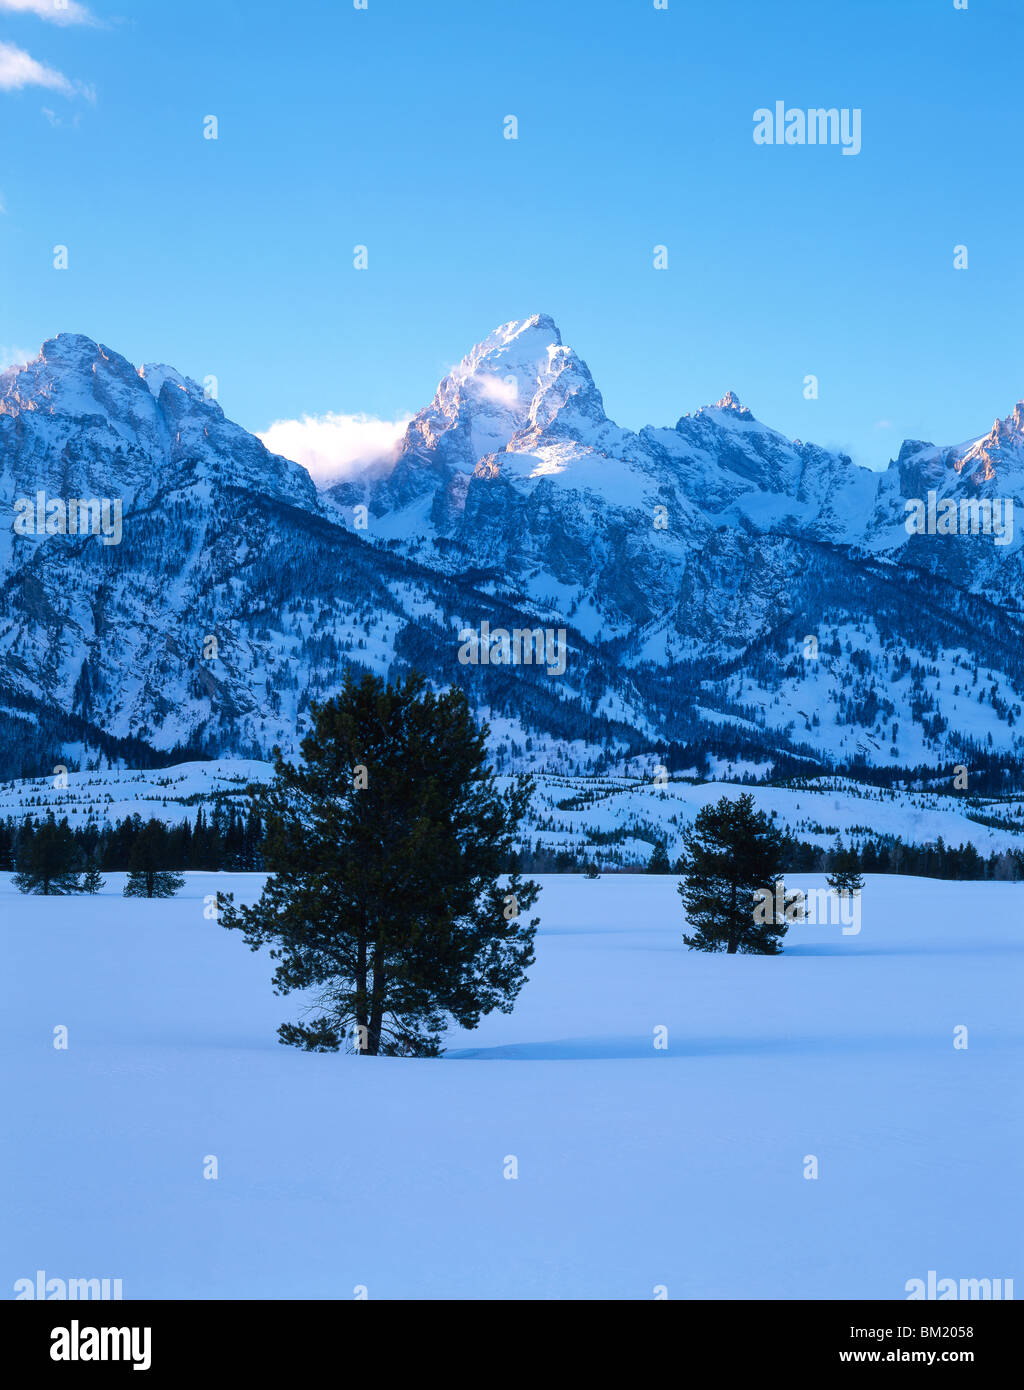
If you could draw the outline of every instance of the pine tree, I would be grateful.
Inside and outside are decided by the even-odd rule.
[[[217,853],[214,846],[215,834],[214,830],[208,826],[202,805],[199,806],[192,836],[190,867],[194,869],[211,870],[216,868]]]
[[[122,894],[127,897],[163,898],[172,896],[184,885],[184,875],[169,869],[169,836],[165,825],[154,818],[144,825],[137,836],[129,857],[129,875]]]
[[[836,840],[829,858],[829,873],[826,879],[828,886],[835,892],[841,894],[855,894],[863,890],[863,879],[860,872],[860,858],[851,841],[849,849],[843,847],[841,836],[837,835]]]
[[[415,672],[393,687],[368,674],[357,682],[349,667],[340,696],[312,708],[312,729],[301,745],[302,762],[293,765],[275,749],[275,781],[263,796],[264,860],[270,876],[255,906],[235,908],[230,896],[220,918],[225,928],[240,929],[252,949],[272,943],[277,993],[317,988],[323,1012],[306,1024],[282,1024],[279,1040],[308,1050],[335,1051],[347,1040],[366,1055],[437,1056],[449,1022],[471,1029],[492,1010],[510,1012],[532,961],[536,922],[523,916],[538,896],[540,886],[514,873],[503,883],[532,787],[522,778],[501,796],[487,764],[487,726],[476,726],[466,694],[456,688],[436,696]]]
[[[246,821],[245,832],[245,869],[256,870],[262,868],[262,850],[263,828],[257,810],[252,808]]]
[[[671,872],[671,866],[667,851],[667,840],[664,836],[655,841],[647,866],[647,872],[654,874],[666,874]]]
[[[27,818],[20,832],[16,852],[16,872],[11,879],[20,892],[45,895],[63,895],[79,892],[80,853],[66,818],[57,824],[51,811],[41,825],[33,827]]]
[[[79,890],[83,893],[92,894],[100,892],[104,886],[106,881],[103,877],[95,861],[91,861],[82,877]]]
[[[864,881],[859,869],[856,856],[848,853],[843,859],[839,867],[834,868],[826,880],[829,887],[835,892],[841,894],[856,894],[862,891],[864,885]]]
[[[957,870],[958,877],[967,880],[974,880],[984,878],[984,861],[972,842],[966,842],[960,846],[960,860]]]
[[[234,870],[244,869],[244,836],[243,825],[236,812],[232,806],[224,831],[222,861],[224,868]]]
[[[727,953],[778,954],[788,926],[776,909],[775,890],[782,877],[782,836],[763,813],[755,811],[752,794],[745,794],[734,800],[725,797],[702,808],[685,838],[681,864],[684,880],[678,887],[692,934],[682,937],[690,949],[712,952],[724,949]]]
[[[10,871],[15,867],[14,854],[14,849],[16,841],[16,834],[13,821],[8,819],[0,825],[0,871]]]

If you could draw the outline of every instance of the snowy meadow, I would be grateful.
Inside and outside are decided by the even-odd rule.
[[[118,873],[95,898],[22,896],[0,875],[4,948],[5,1150],[9,1213],[1,1254],[7,1298],[21,1279],[120,1278],[127,1298],[902,1298],[914,1278],[1023,1278],[1020,1189],[1024,885],[868,876],[859,935],[831,926],[792,925],[780,957],[690,953],[674,875],[543,876],[535,963],[512,1015],[490,1014],[475,1031],[451,1033],[441,1060],[306,1053],[278,1045],[277,1024],[301,1016],[302,1000],[271,994],[271,961],[203,915],[210,893],[256,899],[262,875],[192,873],[175,899],[125,900]],[[786,886],[818,888],[823,879],[795,876]]]

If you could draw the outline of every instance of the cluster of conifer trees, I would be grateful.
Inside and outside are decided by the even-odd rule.
[[[99,891],[104,872],[127,872],[130,879],[125,891],[128,896],[166,896],[181,886],[180,870],[260,870],[263,866],[263,826],[257,811],[251,810],[244,816],[233,806],[217,805],[209,817],[201,806],[195,820],[169,826],[155,817],[145,821],[139,814],[102,826],[92,822],[83,827],[71,827],[67,819],[27,814],[20,823],[10,819],[0,822],[0,870],[15,871],[15,884],[24,891],[48,894]]]
[[[1013,881],[1024,878],[1024,853],[1015,850],[982,856],[972,843],[962,843],[958,846],[946,845],[941,836],[933,843],[918,845],[906,843],[899,837],[886,836],[863,839],[861,843],[844,846],[838,838],[829,850],[784,836],[786,868],[791,872],[831,872],[837,869],[848,869],[870,874],[897,874],[944,879]]]
[[[129,872],[142,861],[153,871],[171,873],[189,870],[261,871],[264,867],[264,827],[258,811],[218,802],[210,814],[200,806],[195,820],[169,826],[154,818],[147,821],[137,814],[108,825],[70,827],[66,819],[27,814],[22,821],[0,820],[0,871],[18,871],[23,876],[40,855],[79,886],[44,891],[97,891],[94,877],[82,886],[89,873]],[[844,846],[839,838],[829,849],[781,833],[782,859],[787,872],[826,873],[845,868],[871,874],[881,873],[964,880],[1024,880],[1024,853],[1016,851],[981,855],[972,844],[946,845],[942,840],[926,845],[907,844],[897,837],[882,837]],[[536,872],[598,872],[598,861],[588,849],[543,850],[540,842],[514,856],[508,868]],[[653,873],[680,873],[680,867],[670,861],[665,841],[659,841],[653,847],[646,869]],[[601,872],[636,871],[637,865],[599,863]],[[56,833],[46,830],[52,820]],[[43,845],[35,844],[41,833]]]
[[[844,846],[839,836],[829,849],[799,840],[782,831],[779,836],[780,862],[787,872],[834,874],[840,872],[895,874],[946,879],[1015,881],[1024,878],[1024,852],[1014,851],[990,854],[986,859],[970,842],[957,847],[945,845],[941,837],[933,844],[917,845],[904,843],[899,837],[882,837]],[[682,873],[682,861],[672,865],[664,839],[655,843],[646,868],[651,873]]]

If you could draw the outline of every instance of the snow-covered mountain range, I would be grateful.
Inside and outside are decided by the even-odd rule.
[[[265,757],[274,743],[293,748],[311,704],[338,689],[346,662],[381,672],[417,667],[439,682],[462,682],[491,720],[499,767],[532,766],[554,773],[637,771],[663,762],[680,773],[724,758],[764,767],[1015,767],[1024,748],[1018,726],[1023,701],[1021,537],[1013,531],[1008,499],[1024,524],[1024,403],[982,436],[951,447],[909,441],[882,473],[764,427],[732,392],[670,426],[627,431],[609,419],[589,370],[543,314],[495,330],[443,379],[432,402],[410,421],[396,454],[320,494],[306,472],[227,419],[201,387],[164,365],[136,368],[111,349],[67,333],[45,343],[36,361],[0,374],[0,544],[0,717],[6,777],[108,758],[138,765],[181,756]],[[461,664],[460,631],[565,628],[568,652],[563,675],[537,665]],[[123,511],[119,544],[60,528],[61,502],[117,498]],[[962,518],[993,504],[994,534],[934,534],[944,501]],[[907,501],[931,502],[929,533],[907,534]]]

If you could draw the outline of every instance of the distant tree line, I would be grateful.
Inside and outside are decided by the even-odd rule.
[[[266,867],[264,856],[265,827],[257,811],[218,804],[210,815],[200,806],[195,820],[169,826],[157,819],[144,820],[138,813],[108,825],[69,826],[66,819],[55,823],[66,839],[68,872],[130,872],[139,854],[162,871],[261,871]],[[780,854],[787,873],[830,873],[837,869],[949,879],[1018,881],[1024,878],[1024,849],[981,855],[973,844],[946,845],[940,837],[934,844],[914,845],[892,836],[874,837],[843,847],[839,841],[827,848],[795,838],[782,830]],[[592,844],[554,850],[537,841],[509,857],[508,871],[539,873],[636,872],[640,865],[598,859]],[[0,871],[23,870],[32,858],[34,839],[51,818],[28,814],[22,821],[0,820]],[[679,873],[679,866],[670,860],[666,838],[655,842],[645,868],[652,873]]]
[[[940,836],[934,844],[916,845],[906,843],[899,837],[883,836],[844,846],[838,837],[830,848],[798,840],[784,832],[780,834],[780,862],[787,872],[834,874],[838,872],[905,875],[943,879],[1016,881],[1024,879],[1024,850],[993,852],[985,858],[971,842],[956,846],[946,845]],[[647,867],[648,873],[682,873],[682,863],[670,864],[666,840],[655,842]]]
[[[251,809],[244,815],[234,807],[217,807],[210,818],[201,806],[195,820],[169,826],[157,818],[144,819],[138,814],[101,826],[92,821],[83,827],[71,827],[66,817],[57,822],[52,812],[43,817],[28,814],[20,823],[10,818],[0,823],[0,871],[14,871],[16,885],[25,891],[49,894],[98,891],[103,872],[127,872],[132,878],[125,890],[128,896],[163,896],[179,884],[182,870],[262,870],[264,828],[258,812]]]

